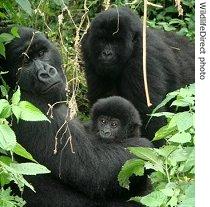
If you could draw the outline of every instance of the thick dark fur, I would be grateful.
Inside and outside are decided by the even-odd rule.
[[[92,21],[89,29],[82,42],[82,52],[84,57],[86,78],[88,87],[88,98],[92,106],[99,98],[115,95],[121,96],[132,102],[139,112],[143,121],[142,135],[150,139],[154,137],[154,133],[162,124],[160,119],[153,119],[150,123],[147,128],[145,128],[148,118],[147,114],[151,113],[151,109],[159,104],[163,99],[167,93],[194,82],[194,44],[190,42],[185,38],[177,35],[171,32],[165,32],[158,30],[147,28],[147,76],[151,100],[153,107],[149,108],[147,107],[144,89],[142,66],[142,24],[138,16],[134,14],[129,10],[125,8],[120,8],[116,9],[110,9],[100,13]],[[104,53],[109,55],[105,62],[102,55]],[[119,18],[119,26],[118,23],[118,16]]]
[[[140,134],[141,120],[138,112],[132,103],[121,97],[117,96],[113,96],[111,97],[106,98],[102,99],[99,99],[93,106],[91,110],[91,118],[92,122],[91,127],[95,134],[96,132],[97,134],[97,120],[100,115],[101,117],[101,115],[119,119],[121,124],[122,129],[119,135],[118,134],[115,141],[121,141],[124,139],[136,137],[140,137]]]
[[[101,206],[108,207],[112,206],[131,207],[136,205],[125,201],[131,194],[121,189],[117,182],[117,176],[123,164],[132,157],[125,148],[128,146],[141,146],[148,147],[153,145],[149,142],[143,145],[138,139],[129,139],[123,143],[110,145],[99,142],[88,134],[82,123],[77,120],[71,120],[67,117],[68,109],[66,105],[61,103],[54,106],[52,113],[51,123],[47,122],[28,122],[20,120],[18,124],[13,119],[13,126],[19,143],[23,145],[29,152],[31,152],[36,160],[52,171],[50,175],[30,177],[30,182],[35,185],[37,194],[33,194],[26,189],[23,196],[28,202],[30,207],[47,206],[53,207],[66,206],[70,207],[97,206]],[[52,104],[61,101],[65,101],[65,91],[66,83],[64,74],[61,66],[62,62],[59,53],[47,39],[40,33],[37,32],[28,51],[26,49],[31,42],[32,34],[35,30],[27,28],[20,28],[20,34],[21,38],[17,38],[10,43],[6,45],[6,60],[2,57],[0,61],[1,70],[8,71],[6,78],[11,88],[15,89],[17,81],[21,89],[21,100],[25,100],[29,101],[39,108],[45,115],[48,110],[48,103]],[[57,153],[54,155],[55,141],[55,137],[57,132],[66,120],[69,122],[65,125],[70,130],[65,133],[65,126],[58,135]],[[147,176],[142,176],[139,180],[140,184],[138,187],[143,194],[147,189]],[[30,59],[25,64],[23,52],[27,52]],[[70,131],[72,139],[71,141],[74,153],[70,150]],[[44,54],[40,53],[42,49],[46,50]],[[121,194],[126,195],[124,198]]]

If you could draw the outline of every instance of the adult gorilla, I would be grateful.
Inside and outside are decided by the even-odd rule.
[[[129,10],[125,8],[112,9],[99,13],[93,20],[89,29],[82,42],[82,48],[85,64],[85,70],[88,88],[88,98],[92,106],[99,98],[115,95],[121,96],[132,102],[139,112],[143,121],[143,127],[142,134],[148,138],[153,138],[154,134],[160,126],[160,119],[153,119],[146,129],[145,127],[148,120],[147,114],[151,113],[151,109],[147,107],[144,88],[142,65],[142,25],[138,16],[134,14]],[[149,89],[152,104],[155,106],[161,102],[167,93],[174,90],[194,82],[194,45],[185,38],[172,33],[160,31],[148,28],[147,33],[147,73]]]
[[[37,191],[36,195],[26,191],[24,198],[27,200],[30,207],[39,206],[65,206],[72,207],[95,206],[136,206],[128,203],[124,201],[130,196],[127,191],[121,190],[117,184],[117,175],[121,167],[126,160],[132,157],[124,148],[128,145],[134,146],[138,145],[138,141],[135,137],[132,144],[132,139],[129,139],[129,143],[104,145],[99,142],[93,144],[84,127],[80,122],[76,120],[70,121],[67,115],[68,111],[66,104],[55,104],[52,112],[53,116],[51,123],[47,122],[26,122],[20,120],[18,124],[14,123],[12,124],[18,138],[18,142],[33,154],[36,160],[46,166],[52,171],[51,175],[32,177],[30,181],[35,185]],[[32,29],[26,28],[20,28],[20,38],[16,38],[10,43],[6,45],[6,60],[2,57],[0,61],[1,70],[9,72],[6,77],[7,81],[11,88],[15,89],[17,82],[21,89],[22,100],[26,100],[31,102],[38,107],[45,113],[48,111],[48,104],[65,101],[66,97],[65,92],[66,82],[64,74],[61,66],[62,62],[59,53],[47,39],[43,35]],[[139,180],[142,184],[142,192],[146,190],[147,176],[142,176]],[[56,133],[58,138],[57,153],[53,152]],[[70,138],[70,131],[72,136],[72,142],[74,153],[72,153],[69,146]],[[61,126],[65,127],[57,134]],[[65,134],[66,126],[68,130]]]

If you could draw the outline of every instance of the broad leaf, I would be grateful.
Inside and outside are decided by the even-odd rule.
[[[18,29],[19,31],[18,27],[12,27],[11,32],[14,37],[18,37],[19,39],[20,36],[18,32],[19,32]]]
[[[158,156],[153,149],[149,148],[139,147],[130,147],[128,148],[131,153],[137,156],[137,157],[147,161],[149,161],[153,163],[159,163],[159,158]]]
[[[28,121],[49,121],[49,120],[40,110],[30,103],[26,101],[20,101],[17,107],[13,107],[13,112],[15,115],[17,117],[23,120]]]
[[[17,105],[20,101],[20,94],[21,96],[20,92],[20,88],[18,87],[17,91],[13,94],[12,99],[12,104]]]
[[[33,163],[12,163],[10,166],[16,173],[26,175],[32,175],[41,174],[50,173],[50,172],[46,167],[39,164]]]
[[[167,196],[162,192],[160,191],[155,191],[151,193],[146,196],[142,197],[141,202],[143,204],[150,207],[159,207],[163,205],[161,204],[165,204],[167,200]]]
[[[8,125],[2,124],[0,126],[0,147],[5,150],[10,150],[14,148],[16,144],[16,137],[14,132]]]
[[[191,141],[191,134],[189,133],[183,132],[179,132],[181,133],[178,133],[172,136],[168,141],[169,141],[182,144],[187,143]]]
[[[15,0],[22,8],[24,11],[30,15],[32,15],[32,10],[30,2],[27,0]]]
[[[118,176],[118,180],[120,185],[125,188],[129,189],[129,183],[130,185],[129,177],[133,174],[141,176],[144,174],[144,161],[143,161],[139,159],[130,159],[132,160],[128,160],[123,166]]]
[[[12,151],[16,154],[32,161],[36,162],[36,160],[34,160],[34,159],[30,153],[26,151],[26,149],[21,146],[21,145],[17,143],[13,150]]]
[[[1,41],[0,44],[0,55],[2,55],[5,59],[5,47],[3,43]]]

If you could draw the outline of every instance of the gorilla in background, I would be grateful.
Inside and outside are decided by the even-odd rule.
[[[144,87],[142,67],[142,24],[138,16],[134,14],[127,8],[120,8],[116,9],[109,9],[98,14],[92,21],[89,29],[82,41],[82,49],[85,65],[85,70],[88,88],[88,98],[92,106],[99,98],[115,95],[121,96],[132,102],[139,112],[143,121],[142,134],[148,138],[152,139],[156,131],[164,123],[159,119],[153,118],[147,127],[145,127],[148,120],[147,114],[151,114],[152,108],[147,107]],[[190,42],[185,38],[177,35],[174,33],[147,28],[147,76],[151,101],[153,106],[157,106],[163,99],[167,93],[194,82],[194,44]]]
[[[127,207],[132,207],[137,205],[131,203],[127,203],[126,199],[130,197],[129,192],[124,193],[126,189],[121,189],[117,183],[117,176],[123,164],[132,157],[125,148],[128,146],[143,146],[137,138],[133,139],[129,139],[129,143],[123,143],[104,144],[100,142],[93,142],[94,138],[87,131],[82,123],[75,119],[70,121],[68,115],[68,109],[65,103],[61,103],[55,105],[52,111],[53,117],[50,122],[28,122],[20,120],[18,124],[13,121],[13,128],[18,138],[18,142],[31,152],[36,160],[51,170],[51,174],[32,177],[28,180],[36,187],[37,195],[25,189],[23,197],[28,202],[28,206],[33,207],[42,206],[61,207],[81,207],[85,206],[108,207],[114,206]],[[60,55],[56,48],[40,33],[32,29],[23,27],[18,29],[20,30],[20,38],[16,38],[10,43],[6,45],[6,59],[0,57],[0,66],[2,71],[10,71],[6,75],[7,82],[13,90],[17,83],[21,89],[21,99],[32,103],[39,108],[46,114],[48,110],[48,104],[52,104],[58,102],[62,102],[66,100],[66,79],[61,67],[62,63]],[[147,176],[141,176],[138,188],[142,188],[142,192],[147,190]],[[63,124],[64,126],[58,135],[57,154],[54,153],[56,134]],[[0,32],[8,32],[9,28]],[[74,149],[69,148],[71,142]],[[123,197],[126,193],[127,197]]]

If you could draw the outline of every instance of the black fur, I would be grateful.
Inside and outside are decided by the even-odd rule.
[[[136,137],[140,137],[140,133],[141,121],[139,114],[135,107],[130,102],[125,99],[121,97],[116,96],[112,96],[112,97],[105,98],[103,99],[99,99],[93,106],[91,110],[91,116],[92,122],[91,126],[92,130],[96,133],[97,129],[97,120],[100,115],[101,117],[101,115],[119,119],[121,124],[121,131],[119,135],[115,138],[120,140],[114,140],[117,141],[121,141],[124,139]]]
[[[139,18],[129,10],[125,8],[120,8],[116,9],[112,9],[99,13],[93,20],[89,29],[82,42],[82,52],[84,57],[86,78],[88,87],[88,98],[92,106],[99,98],[115,95],[121,96],[132,102],[139,112],[143,121],[143,128],[142,134],[148,138],[153,138],[155,132],[162,124],[160,119],[155,119],[145,128],[148,118],[147,114],[151,113],[151,109],[147,107],[144,88],[142,65],[142,24]],[[150,96],[153,107],[158,105],[163,99],[167,93],[194,82],[194,44],[190,42],[185,38],[177,35],[171,32],[165,32],[153,29],[147,28],[147,74]]]
[[[128,146],[151,146],[150,142],[143,144],[137,139],[129,139],[124,143],[108,145],[97,141],[92,135],[88,134],[83,125],[77,120],[70,120],[67,115],[68,111],[66,104],[61,103],[54,106],[52,113],[51,123],[47,122],[28,122],[20,120],[18,124],[13,121],[13,126],[19,143],[23,145],[34,157],[38,162],[46,166],[52,173],[48,175],[33,177],[30,178],[31,183],[35,185],[37,194],[33,194],[26,189],[23,196],[28,202],[30,207],[46,206],[65,206],[72,207],[95,206],[102,206],[106,207],[113,206],[135,206],[135,204],[125,202],[130,194],[120,188],[117,182],[117,176],[123,164],[132,157],[125,148]],[[21,90],[21,100],[25,100],[29,101],[39,108],[46,114],[48,108],[48,104],[65,100],[65,77],[61,67],[61,58],[58,51],[52,45],[42,34],[36,33],[34,40],[30,45],[32,34],[35,30],[27,28],[20,28],[20,34],[21,38],[17,38],[10,43],[6,45],[6,59],[2,58],[0,60],[1,70],[10,72],[5,76],[12,90],[16,87],[16,82],[19,83]],[[147,176],[142,176],[139,180],[140,183],[138,187],[143,194],[147,189]],[[54,155],[55,141],[56,134],[65,121],[68,121],[58,135],[57,153]],[[26,52],[30,61],[24,61],[25,57],[22,52]],[[39,52],[45,47],[45,54]],[[69,149],[72,142],[73,150]],[[66,126],[68,131],[65,132]],[[127,197],[123,197],[124,193]],[[45,191],[48,191],[46,196]],[[27,49],[31,45],[28,51]]]

